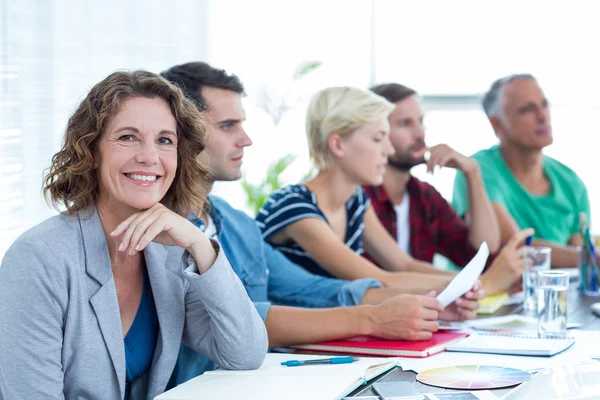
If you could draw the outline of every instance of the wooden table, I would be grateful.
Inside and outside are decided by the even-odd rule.
[[[572,282],[570,287],[567,310],[568,315],[567,319],[569,323],[578,323],[582,324],[580,329],[591,330],[600,330],[600,318],[591,313],[590,309],[590,305],[596,302],[600,302],[600,297],[588,297],[578,294],[578,282]],[[370,382],[351,393],[349,397],[372,396],[377,396],[375,392],[371,389],[370,385],[376,381],[386,382],[405,381],[413,383],[415,387],[423,393],[438,393],[456,391],[452,389],[446,389],[425,385],[416,380],[416,373],[412,371],[404,371],[400,368],[396,368],[389,373]],[[525,313],[522,308],[522,304],[518,306],[506,306],[502,308],[492,316],[501,316],[516,313],[529,316],[534,316]],[[499,396],[513,389],[511,388],[494,390],[493,392]]]

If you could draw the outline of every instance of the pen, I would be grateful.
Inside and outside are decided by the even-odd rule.
[[[580,280],[579,291],[583,292],[586,286],[586,282],[588,281],[588,275],[587,270],[588,268],[587,255],[589,243],[587,236],[588,232],[587,225],[587,216],[584,211],[579,213],[580,230],[580,234],[583,241],[583,245],[580,248],[579,260],[577,261],[581,264],[580,273]],[[591,265],[591,266],[593,270],[593,265]]]
[[[326,364],[337,364],[352,363],[361,359],[357,357],[347,356],[342,357],[335,357],[323,359],[303,360],[292,360],[281,362],[281,365],[290,367],[297,366],[309,365]]]
[[[525,241],[525,245],[527,246],[531,246],[532,242],[533,236],[528,236]]]
[[[596,270],[597,266],[596,251],[589,232],[589,226],[586,230],[586,235],[589,245],[590,256],[591,266],[591,290],[595,292],[597,289],[597,283]]]

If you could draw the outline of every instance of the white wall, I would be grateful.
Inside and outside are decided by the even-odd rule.
[[[207,57],[207,1],[183,0],[167,3],[160,0],[107,0],[100,2],[68,0],[0,0],[0,259],[15,238],[26,229],[56,213],[44,203],[41,194],[42,176],[44,169],[48,167],[52,156],[60,147],[61,138],[68,119],[81,99],[93,85],[117,69],[146,69],[159,72],[173,64]]]

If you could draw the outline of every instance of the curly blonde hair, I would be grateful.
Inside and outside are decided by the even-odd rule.
[[[70,214],[86,209],[95,204],[98,197],[98,178],[94,163],[94,156],[98,148],[98,143],[111,118],[116,115],[124,101],[132,97],[161,98],[167,102],[176,121],[178,141],[177,154],[178,165],[174,181],[161,201],[165,206],[181,215],[185,215],[190,211],[200,210],[205,201],[208,178],[207,169],[198,161],[198,156],[204,148],[206,128],[202,114],[192,102],[186,99],[181,90],[158,75],[142,70],[133,72],[121,71],[113,73],[93,87],[69,120],[64,136],[62,147],[52,158],[52,163],[44,179],[43,193],[47,201],[58,210],[62,204]]]

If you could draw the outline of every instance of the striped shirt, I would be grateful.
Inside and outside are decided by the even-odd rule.
[[[259,211],[256,217],[256,222],[261,230],[264,240],[270,243],[270,238],[290,224],[306,218],[317,218],[329,224],[326,217],[318,206],[316,195],[303,184],[286,186],[274,192]],[[371,202],[360,186],[346,203],[347,223],[345,245],[359,255],[363,254],[363,243],[364,215]],[[319,265],[310,255],[295,242],[290,242],[283,244],[272,244],[274,248],[282,252],[289,260],[310,272],[327,277],[332,276]]]

